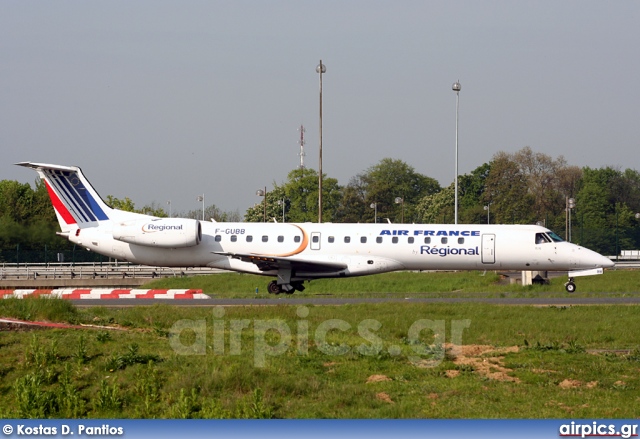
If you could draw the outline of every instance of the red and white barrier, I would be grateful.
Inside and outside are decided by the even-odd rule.
[[[51,297],[76,300],[81,299],[209,299],[210,297],[202,293],[202,290],[190,289],[112,289],[94,288],[92,289],[55,289],[51,290],[33,289],[0,290],[0,298],[15,298],[34,297],[38,296],[43,297]]]

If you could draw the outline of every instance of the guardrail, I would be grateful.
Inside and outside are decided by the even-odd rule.
[[[225,270],[203,267],[157,267],[115,262],[103,262],[101,263],[40,263],[26,264],[4,263],[0,264],[0,280],[17,279],[37,279],[41,278],[48,279],[76,279],[141,278],[177,277],[223,273]]]

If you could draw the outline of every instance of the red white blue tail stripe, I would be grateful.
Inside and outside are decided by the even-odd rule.
[[[91,193],[85,186],[75,171],[65,171],[59,170],[43,169],[42,171],[46,177],[47,186],[49,190],[49,194],[61,215],[69,224],[68,219],[73,218],[74,222],[79,224],[104,220],[108,220],[107,216]],[[56,196],[60,202],[53,200]]]
[[[109,208],[85,178],[79,168],[23,162],[18,165],[35,169],[44,181],[46,187],[61,224],[71,225],[76,224],[80,226],[110,219],[107,214]]]

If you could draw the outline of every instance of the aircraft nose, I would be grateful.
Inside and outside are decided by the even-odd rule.
[[[605,268],[610,268],[614,266],[615,266],[615,262],[608,258],[603,256],[600,256],[603,258],[603,262],[602,267]]]
[[[592,251],[588,259],[590,263],[599,268],[610,268],[614,266],[615,262],[608,258],[596,252]]]

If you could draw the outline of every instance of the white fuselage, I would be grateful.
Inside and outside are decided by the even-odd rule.
[[[345,268],[321,273],[297,270],[296,277],[307,278],[363,275],[399,270],[482,270],[486,269],[560,271],[587,269],[612,266],[611,261],[586,248],[563,241],[548,241],[536,243],[536,234],[546,234],[548,229],[537,226],[515,225],[352,224],[280,223],[228,223],[202,222],[202,238],[198,245],[182,248],[158,248],[153,246],[130,244],[113,239],[111,230],[104,222],[100,228],[87,228],[77,235],[71,234],[68,239],[98,253],[136,263],[159,266],[206,266],[274,276],[276,271],[262,270],[254,263],[232,258],[228,254],[249,254],[312,262],[344,264]]]

